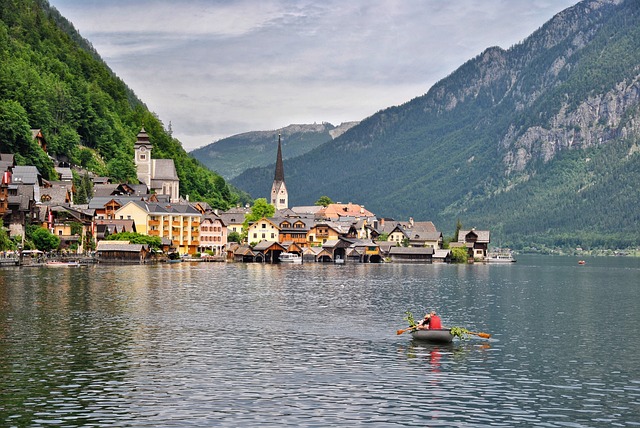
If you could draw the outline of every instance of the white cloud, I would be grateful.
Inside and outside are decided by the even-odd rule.
[[[171,122],[176,137],[190,150],[227,136],[252,130],[275,129],[294,123],[329,121],[333,123],[362,119],[381,109],[407,101],[426,92],[431,85],[489,46],[497,45],[507,48],[523,39],[558,12],[572,4],[571,0],[456,0],[445,2],[438,0],[304,1],[282,0],[259,1],[161,0],[49,0],[94,46],[109,65],[166,124]]]

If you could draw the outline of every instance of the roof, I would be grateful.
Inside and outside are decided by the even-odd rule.
[[[351,203],[345,204],[336,203],[334,204],[330,204],[326,207],[320,212],[324,217],[334,219],[347,216],[348,217],[360,218],[361,217],[375,217],[374,214],[367,210],[363,206],[356,204]]]
[[[302,232],[307,231],[314,225],[314,220],[310,218],[288,217],[273,217],[272,220],[277,225],[279,229],[284,230],[298,231]],[[297,228],[293,226],[297,223],[301,223],[305,226],[302,228]],[[286,222],[292,226],[283,228],[282,224]]]
[[[480,230],[472,229],[470,230],[460,230],[458,234],[458,242],[466,242],[466,237],[470,234],[474,234],[478,237],[475,242],[480,243],[490,243],[490,231],[486,230]]]
[[[113,226],[114,229],[109,230],[117,230],[120,232],[124,231],[129,232],[136,232],[135,224],[134,220],[130,219],[96,219],[95,222],[96,226],[102,225],[109,226]]]
[[[50,187],[40,189],[40,202],[47,204],[62,204],[70,202],[68,197],[72,190],[72,183],[66,182],[50,182]]]
[[[435,251],[432,247],[400,247],[396,246],[389,249],[389,254],[392,255],[433,255]]]
[[[291,210],[297,214],[300,215],[314,215],[320,212],[324,207],[320,206],[314,206],[316,205],[312,206],[302,206],[292,207]]]
[[[177,175],[173,159],[154,159],[153,165],[152,184],[156,180],[174,180],[178,181],[179,179]]]
[[[101,252],[109,251],[128,252],[139,252],[149,247],[145,244],[132,244],[127,241],[108,241],[104,240],[98,242],[96,251]]]
[[[285,248],[277,242],[275,241],[271,241],[263,240],[254,246],[253,245],[253,250],[256,251],[265,251],[269,249],[281,250],[285,251]],[[272,247],[280,247],[278,248],[270,248]]]
[[[59,176],[60,180],[65,181],[69,181],[73,180],[73,176],[71,168],[65,167],[55,167],[55,169]]]
[[[40,174],[35,166],[14,166],[12,174],[12,183],[21,184],[26,184],[30,185],[39,184],[39,179]]]

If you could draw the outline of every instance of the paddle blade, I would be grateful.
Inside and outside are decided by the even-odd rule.
[[[477,335],[478,336],[482,338],[487,338],[487,339],[491,337],[491,335],[486,333],[476,333]]]
[[[397,330],[397,335],[399,335],[403,334],[406,330],[402,329],[398,329],[400,330]]]

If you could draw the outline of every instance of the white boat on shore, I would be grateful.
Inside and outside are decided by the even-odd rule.
[[[515,257],[514,259],[511,253],[491,253],[485,258],[485,262],[492,263],[511,263],[516,262],[516,261]]]
[[[44,264],[48,267],[79,267],[81,264],[77,261],[48,261]]]
[[[280,263],[286,263],[301,264],[302,262],[302,257],[299,255],[295,253],[286,253],[286,252],[280,254],[279,259]]]

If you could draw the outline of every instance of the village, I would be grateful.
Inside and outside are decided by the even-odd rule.
[[[321,205],[289,207],[289,197],[285,182],[281,142],[279,138],[274,180],[268,201],[275,209],[275,215],[247,223],[244,217],[251,213],[251,206],[242,206],[220,211],[203,202],[193,201],[179,196],[179,180],[172,159],[151,159],[153,147],[145,130],[141,129],[134,144],[135,163],[140,184],[112,183],[105,177],[92,176],[93,192],[87,204],[75,204],[72,168],[68,161],[51,158],[60,181],[45,180],[35,166],[16,166],[14,154],[0,154],[0,168],[3,173],[0,188],[0,217],[10,237],[21,239],[17,254],[41,254],[24,250],[24,238],[27,225],[41,225],[61,240],[56,254],[71,260],[81,257],[102,263],[138,263],[191,260],[278,263],[286,260],[283,254],[304,262],[344,263],[419,262],[423,263],[450,262],[453,248],[464,248],[469,261],[489,261],[490,232],[486,230],[459,230],[456,238],[443,249],[443,235],[431,221],[416,221],[412,218],[402,221],[377,216],[362,205],[350,202]],[[155,250],[146,245],[105,239],[111,235],[127,232],[161,238],[162,248]],[[46,141],[40,130],[34,129],[31,135],[46,153]]]

